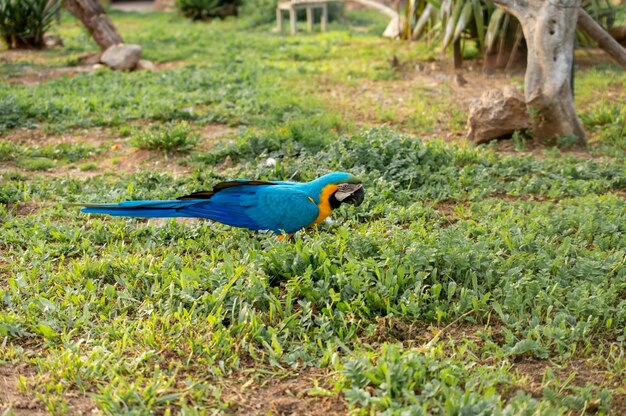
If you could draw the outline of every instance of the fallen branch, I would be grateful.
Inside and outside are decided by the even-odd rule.
[[[626,49],[619,44],[613,37],[584,10],[580,9],[578,16],[578,24],[583,31],[598,44],[598,46],[608,54],[620,65],[626,70]]]

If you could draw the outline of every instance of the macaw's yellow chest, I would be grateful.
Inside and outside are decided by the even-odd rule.
[[[332,213],[332,209],[329,201],[330,197],[333,193],[337,191],[338,185],[331,184],[324,187],[320,196],[320,202],[321,203],[317,204],[319,210],[319,214],[313,224],[319,224]]]

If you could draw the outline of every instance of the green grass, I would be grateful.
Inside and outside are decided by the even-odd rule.
[[[188,152],[196,146],[199,140],[197,136],[192,133],[190,125],[184,121],[177,123],[166,123],[163,125],[151,125],[146,131],[139,133],[131,138],[130,144],[140,149],[155,150],[161,150],[167,154],[173,152]]]
[[[0,84],[0,294],[0,367],[26,362],[32,372],[14,376],[16,389],[52,414],[76,414],[76,397],[83,398],[107,414],[245,414],[241,395],[254,390],[265,406],[275,398],[262,389],[286,377],[304,384],[312,412],[319,397],[342,398],[353,414],[578,414],[586,412],[621,414],[626,372],[626,219],[623,108],[616,100],[593,101],[595,92],[624,79],[624,74],[600,66],[579,76],[581,118],[595,139],[587,154],[550,149],[540,157],[518,154],[505,156],[488,147],[419,139],[441,127],[448,133],[462,130],[463,111],[447,88],[439,96],[428,86],[418,86],[403,115],[348,94],[355,112],[367,111],[376,126],[382,117],[391,128],[370,127],[351,112],[342,113],[326,87],[393,86],[407,75],[389,66],[392,54],[409,63],[431,52],[417,45],[412,49],[376,38],[371,13],[333,24],[334,32],[284,38],[235,20],[196,25],[164,12],[146,15],[112,13],[127,41],[142,43],[148,58],[161,62],[184,58],[185,65],[156,72],[120,73],[104,71],[54,79],[37,85]],[[285,243],[266,233],[255,234],[208,221],[143,220],[84,215],[66,203],[174,198],[237,177],[306,181],[340,168],[363,178],[367,198],[359,208],[342,207],[327,221]],[[43,53],[48,67],[58,66],[93,46],[75,22],[64,15],[60,30],[67,47]],[[57,137],[72,134],[69,143],[39,145],[14,139],[26,127]],[[133,146],[153,151],[160,167],[121,169],[137,153]],[[122,146],[120,151],[81,142],[93,126]],[[207,145],[206,129],[217,123],[240,127]],[[313,368],[323,375],[317,385],[303,376]],[[350,30],[357,25],[369,25],[369,34]],[[63,174],[70,163],[79,170]],[[420,134],[398,133],[411,128]]]

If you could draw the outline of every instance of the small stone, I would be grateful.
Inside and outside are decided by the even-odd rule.
[[[491,68],[487,67],[483,67],[482,70],[483,73],[487,75],[492,75],[496,72]]]
[[[147,70],[152,72],[156,71],[156,66],[152,61],[146,60],[139,60],[139,61],[136,66],[135,69],[140,70]]]
[[[98,63],[99,64],[94,64],[92,68],[93,68],[94,71],[100,70],[106,68],[106,66]]]
[[[453,76],[453,80],[454,84],[458,87],[463,87],[466,83],[467,85],[467,80],[465,79],[461,73],[455,73]]]
[[[509,86],[502,90],[496,89],[487,91],[475,102],[470,106],[467,124],[469,130],[467,136],[468,140],[472,141],[478,144],[488,142],[501,137],[510,135],[515,131],[529,129],[531,126],[524,97],[522,93],[514,88]]]
[[[430,70],[433,71],[439,71],[440,69],[440,67],[438,63],[434,62],[433,61],[430,65]]]
[[[267,158],[266,162],[266,166],[271,167],[276,166],[277,161],[276,160],[276,159],[269,157],[271,158]]]
[[[425,68],[425,66],[423,64],[419,63],[417,65],[416,63],[415,70],[419,72],[424,72]]]
[[[142,50],[140,46],[135,44],[120,44],[109,47],[101,56],[101,63],[102,63],[113,69],[120,70],[128,70],[134,68],[140,60]]]
[[[80,65],[92,65],[99,64],[101,57],[101,53],[96,52],[94,53],[89,53],[81,55],[77,58]]]
[[[162,11],[170,11],[175,10],[176,6],[175,4],[175,0],[155,0],[154,5],[155,10]]]
[[[45,46],[48,47],[60,47],[64,46],[64,44],[62,38],[57,34],[46,33],[43,38]]]

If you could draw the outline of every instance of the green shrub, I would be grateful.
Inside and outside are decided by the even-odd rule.
[[[58,13],[61,5],[60,0],[0,0],[0,34],[9,49],[24,48],[40,48],[44,46],[44,34],[49,29]]]
[[[183,122],[152,125],[145,131],[134,136],[131,140],[131,144],[137,148],[149,150],[162,150],[166,153],[177,152],[187,152],[193,149],[196,145],[198,141],[197,135],[191,133],[191,127],[188,123],[183,121]]]
[[[45,171],[50,169],[54,167],[55,165],[54,161],[48,158],[42,157],[35,157],[37,158],[23,159],[18,162],[18,165],[24,169],[31,171]]]
[[[178,9],[184,16],[194,20],[204,20],[218,17],[222,18],[228,16],[237,14],[237,10],[240,4],[240,0],[176,0],[176,5]]]

